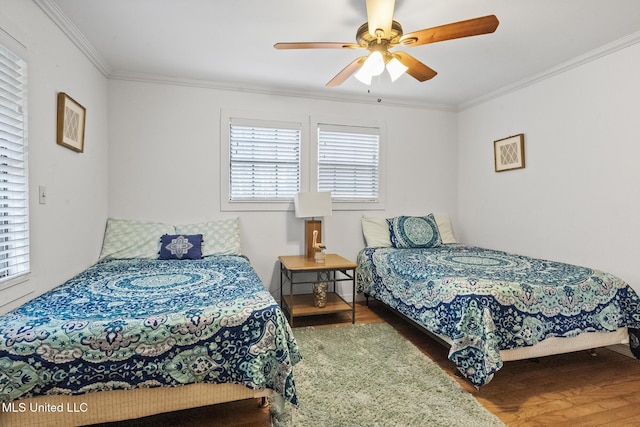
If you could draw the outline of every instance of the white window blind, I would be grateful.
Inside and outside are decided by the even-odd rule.
[[[230,146],[230,201],[276,201],[291,200],[300,189],[300,155],[301,125],[296,123],[250,123],[246,120],[237,120],[231,119],[229,140]]]
[[[318,191],[331,191],[333,199],[337,201],[376,202],[379,198],[379,179],[380,128],[375,128],[319,124],[318,129]]]
[[[26,141],[26,79],[27,75],[26,61],[0,43],[0,283],[29,272],[29,231]]]

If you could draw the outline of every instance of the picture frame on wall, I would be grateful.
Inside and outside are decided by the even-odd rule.
[[[61,145],[79,153],[84,152],[84,144],[86,117],[86,109],[80,104],[64,92],[59,92],[57,102],[57,144]]]
[[[500,172],[517,169],[521,169],[525,167],[524,134],[518,134],[509,137],[494,141],[494,157],[495,171]]]

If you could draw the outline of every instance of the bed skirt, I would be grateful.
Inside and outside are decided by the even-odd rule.
[[[619,344],[629,344],[629,338],[628,328],[624,327],[612,332],[587,332],[571,338],[553,337],[548,338],[532,346],[500,351],[500,356],[504,362],[552,355],[592,349]]]
[[[500,350],[500,356],[503,362],[528,359],[573,352],[577,351],[588,350],[620,344],[629,345],[629,332],[627,327],[623,327],[611,332],[585,332],[574,337],[567,338],[563,337],[549,337],[534,345],[530,346],[505,350]],[[381,302],[385,307],[397,315],[410,323],[446,347],[451,347],[453,341],[445,336],[433,332],[427,329],[422,325],[395,309]],[[367,307],[369,296],[365,294]]]
[[[620,344],[629,345],[628,327],[623,327],[611,332],[586,332],[574,337],[550,337],[532,346],[523,347],[498,351],[503,362],[529,359],[586,350],[596,350],[594,349]],[[421,329],[447,346],[451,346],[452,342],[449,338],[441,335],[435,334],[414,322],[413,323]]]
[[[55,395],[41,396],[1,403],[0,412],[0,427],[67,427],[134,419],[157,414],[251,398],[269,397],[276,394],[268,389],[253,390],[238,384],[209,384],[200,383],[170,388],[164,387],[106,391],[90,393],[82,395]]]

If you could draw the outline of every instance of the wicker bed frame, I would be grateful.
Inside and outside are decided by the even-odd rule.
[[[127,390],[103,391],[74,396],[62,395],[41,396],[4,403],[0,410],[0,426],[7,427],[62,427],[79,426],[132,419],[168,412],[251,398],[265,398],[276,394],[270,389],[253,390],[239,384],[207,384],[199,383],[171,388],[150,388]]]

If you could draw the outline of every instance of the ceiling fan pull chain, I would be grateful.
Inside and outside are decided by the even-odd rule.
[[[372,77],[372,81],[371,84],[367,90],[367,94],[370,95],[375,98],[378,103],[382,103],[382,99],[380,95],[381,91],[380,92],[381,86],[381,77],[380,75]]]

